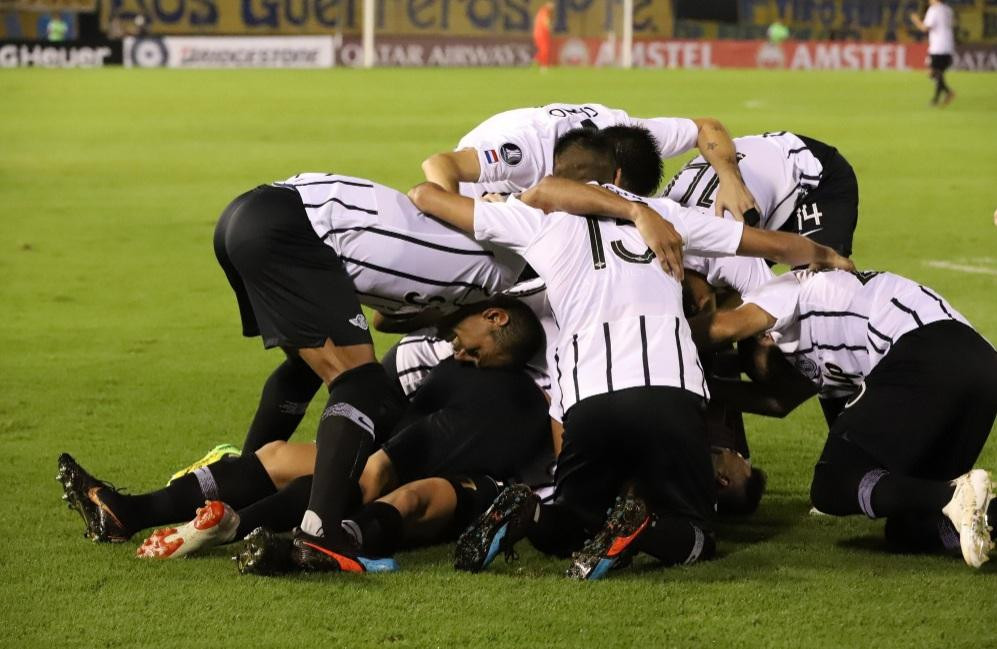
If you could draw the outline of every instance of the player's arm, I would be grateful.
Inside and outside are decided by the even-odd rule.
[[[795,376],[788,374],[781,376],[779,382],[761,383],[722,379],[709,380],[709,387],[712,398],[720,400],[726,405],[743,412],[781,418],[787,415],[817,392],[815,384],[789,366]]]
[[[560,211],[571,214],[596,215],[632,222],[650,249],[654,252],[665,271],[680,281],[683,277],[682,254],[684,241],[672,224],[654,210],[643,203],[628,200],[611,191],[599,186],[562,178],[547,176],[519,197],[523,203],[546,212]]]
[[[715,212],[717,216],[723,216],[725,210],[731,212],[734,218],[740,221],[747,221],[752,224],[757,223],[759,218],[759,208],[753,196],[744,183],[737,162],[737,154],[735,146],[727,130],[721,122],[713,118],[694,118],[698,131],[697,145],[703,158],[715,169],[719,183],[715,203]]]
[[[459,182],[477,182],[482,174],[477,150],[472,148],[457,151],[436,153],[422,162],[422,170],[428,182],[435,183],[451,193],[457,193],[459,189]]]
[[[777,321],[775,317],[754,303],[746,303],[734,310],[723,310],[704,313],[689,320],[689,323],[696,346],[702,350],[713,349],[766,331],[775,325]]]
[[[799,235],[774,231],[761,230],[745,225],[740,243],[737,249],[737,255],[759,257],[786,264],[792,267],[807,266],[812,270],[818,270],[831,268],[851,271],[855,270],[854,263],[849,259],[840,255],[834,250]]]
[[[920,17],[916,12],[913,12],[908,15],[911,21],[916,29],[922,32],[927,32],[930,28]]]
[[[375,310],[372,325],[374,329],[383,333],[410,333],[436,324],[443,314],[438,308],[428,307],[417,313],[401,315],[387,315]]]
[[[408,196],[420,211],[431,215],[467,233],[474,234],[474,200],[446,190],[441,186],[433,182],[425,182],[415,186],[409,190]]]

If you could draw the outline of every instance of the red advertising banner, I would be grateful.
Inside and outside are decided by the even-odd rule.
[[[923,43],[890,43],[835,41],[792,41],[776,45],[762,40],[740,41],[714,40],[648,40],[636,40],[633,45],[633,62],[636,67],[663,68],[768,68],[795,69],[904,70],[925,68],[927,45]],[[562,65],[616,65],[619,60],[619,43],[612,40],[570,38],[555,40],[555,59]]]

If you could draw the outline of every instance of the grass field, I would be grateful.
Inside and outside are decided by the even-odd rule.
[[[232,197],[254,185],[304,171],[336,171],[406,188],[420,179],[419,162],[431,152],[449,147],[474,124],[501,109],[559,101],[599,101],[641,115],[716,115],[737,135],[791,129],[835,144],[855,166],[861,187],[861,211],[854,256],[860,267],[893,270],[940,291],[992,341],[997,340],[997,189],[997,84],[993,75],[952,74],[959,98],[945,111],[927,107],[931,86],[922,74],[739,71],[477,70],[190,71],[109,69],[90,71],[17,70],[0,72],[0,519],[0,647],[613,647],[997,647],[997,561],[978,572],[951,558],[886,555],[879,521],[808,517],[808,482],[826,430],[815,402],[784,420],[749,419],[754,458],[770,472],[770,490],[753,520],[721,528],[720,560],[688,568],[655,571],[646,564],[598,583],[568,583],[560,576],[564,565],[523,547],[522,560],[475,577],[453,572],[448,546],[401,554],[399,574],[359,577],[327,575],[274,579],[239,577],[223,549],[203,558],[157,563],[132,559],[136,543],[99,547],[81,539],[81,521],[61,503],[54,478],[57,453],[68,450],[98,475],[136,492],[158,487],[170,473],[221,441],[241,442],[264,378],[279,358],[240,336],[234,299],[212,255],[211,236],[217,214]],[[997,447],[992,439],[979,464],[997,470]],[[311,411],[298,436],[311,440],[316,416]]]

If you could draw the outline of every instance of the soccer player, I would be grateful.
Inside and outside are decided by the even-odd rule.
[[[944,76],[946,70],[951,66],[955,52],[954,26],[955,20],[954,11],[942,0],[929,0],[929,6],[923,20],[915,13],[910,14],[911,23],[920,31],[928,33],[931,72],[930,76],[935,82],[935,92],[931,102],[933,106],[941,105],[946,106],[955,98],[955,94],[946,83]]]
[[[784,131],[734,138],[740,172],[758,205],[758,219],[748,219],[748,224],[764,229],[785,231],[803,235],[832,248],[844,256],[850,256],[858,215],[858,184],[853,168],[836,148],[808,137]],[[700,155],[692,160],[672,178],[662,194],[686,206],[711,209],[720,182],[715,169]]]
[[[569,185],[567,211],[545,214],[542,188],[501,204],[470,200],[428,182],[411,189],[410,196],[419,208],[482,240],[505,246],[523,255],[545,283],[559,329],[554,355],[561,411],[565,413],[563,443],[556,471],[555,503],[541,506],[530,490],[515,486],[506,489],[481,519],[458,541],[456,567],[477,571],[487,566],[500,550],[508,552],[526,535],[539,550],[563,556],[581,548],[586,538],[599,531],[574,562],[568,574],[581,578],[599,578],[629,549],[646,551],[668,565],[711,557],[715,547],[710,524],[715,503],[714,474],[703,430],[702,403],[707,396],[704,376],[682,311],[681,285],[658,266],[633,225],[670,219],[688,249],[714,255],[755,254],[794,265],[816,262],[851,267],[847,260],[808,239],[783,233],[759,231],[732,220],[716,219],[661,198],[650,202],[653,208],[632,194],[622,211],[609,189],[548,177],[540,185]],[[630,480],[641,498],[625,498],[617,503],[607,520],[605,512]],[[626,221],[586,217],[574,214],[598,214]]]
[[[890,273],[794,271],[743,295],[743,305],[735,310],[714,312],[694,321],[693,327],[701,341],[716,344],[768,332],[793,365],[816,385],[831,423],[828,438],[814,472],[810,499],[821,512],[834,515],[864,514],[872,518],[887,518],[886,537],[899,545],[959,549],[967,565],[980,567],[993,547],[986,520],[994,492],[988,472],[973,468],[997,415],[997,353],[946,300],[922,284]]]
[[[494,193],[503,194],[520,193],[534,186],[545,176],[557,173],[557,167],[589,163],[589,159],[577,160],[580,151],[565,151],[560,160],[555,157],[555,144],[561,135],[578,128],[601,129],[614,126],[640,126],[651,132],[657,147],[658,172],[650,165],[637,161],[627,170],[634,185],[631,191],[643,195],[655,193],[660,172],[660,159],[673,157],[698,146],[703,156],[715,169],[720,182],[715,206],[717,216],[727,210],[738,220],[757,206],[738,169],[734,146],[723,124],[712,118],[685,119],[664,117],[645,119],[631,117],[624,111],[597,104],[550,104],[542,107],[509,110],[491,117],[473,129],[460,140],[455,151],[438,153],[426,159],[422,166],[426,179],[454,192],[475,198]]]
[[[368,459],[357,486],[365,503],[404,483],[432,475],[485,472],[508,477],[549,448],[545,413],[548,405],[533,380],[519,369],[542,344],[543,333],[527,307],[516,300],[502,296],[489,300],[487,309],[479,306],[475,318],[490,309],[506,309],[531,324],[507,335],[504,345],[514,337],[524,339],[509,346],[519,352],[508,355],[510,368],[480,369],[450,357],[431,370],[413,394],[404,419],[379,450]],[[264,523],[279,529],[289,529],[304,514],[311,479],[304,486],[304,501],[299,503],[303,483],[297,479],[312,474],[316,453],[315,445],[272,442],[253,454],[221,460],[181,478],[158,492],[129,496],[90,476],[69,456],[60,457],[60,477],[67,501],[81,514],[86,525],[86,535],[97,541],[125,541],[138,529],[191,518],[196,507],[206,500],[222,500],[238,510],[251,505],[255,508],[244,517],[245,533]],[[149,552],[180,549],[174,532],[151,536]],[[275,502],[263,503],[279,488],[285,490]],[[396,373],[406,376],[412,368],[399,365]]]

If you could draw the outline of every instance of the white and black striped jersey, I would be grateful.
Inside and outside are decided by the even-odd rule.
[[[395,364],[397,376],[405,394],[410,395],[421,385],[433,368],[445,359],[453,355],[453,348],[451,342],[428,333],[413,333],[402,338],[397,345],[395,355]],[[522,301],[530,307],[542,325],[547,340],[552,340],[556,335],[557,330],[549,304],[546,298],[546,289],[541,279],[538,278],[519,283],[502,292]],[[545,350],[541,350],[534,358],[529,361],[524,369],[540,389],[549,394],[552,390]]]
[[[386,314],[412,313],[432,305],[445,311],[486,298],[513,285],[525,266],[521,258],[499,247],[480,244],[467,235],[421,213],[403,193],[368,180],[335,174],[305,173],[273,184],[294,189],[300,194],[309,219],[317,235],[338,254],[354,284],[359,301]]]
[[[933,322],[951,319],[967,324],[966,319],[938,294],[914,281],[891,273],[831,271],[822,272],[792,271],[742,296],[743,302],[755,304],[777,319],[771,331],[775,341],[790,361],[818,386],[820,396],[825,398],[844,397],[855,391],[869,373],[905,333]]]
[[[555,212],[548,215],[513,198],[505,203],[475,202],[475,235],[480,239],[506,246],[524,256],[544,281],[558,330],[554,344],[552,373],[559,386],[559,403],[551,410],[567,413],[573,404],[585,398],[626,388],[642,386],[674,386],[708,397],[705,380],[683,311],[680,284],[662,270],[632,224]],[[665,199],[653,199],[645,201],[673,224],[691,253],[733,255],[741,241],[742,223],[709,217]],[[631,200],[640,199],[609,186]]]
[[[656,118],[644,119],[631,117],[624,111],[593,103],[589,104],[551,104],[540,107],[516,109],[497,114],[480,124],[463,137],[456,148],[477,150],[481,173],[478,183],[461,183],[460,190],[463,195],[476,198],[488,193],[510,194],[522,192],[537,184],[543,177],[552,174],[554,146],[558,137],[571,130],[587,126],[602,128],[617,125],[638,125],[647,128],[656,139],[661,157],[666,158],[682,153],[696,146],[699,129],[692,120],[681,118]]]
[[[786,131],[734,138],[740,172],[747,187],[758,203],[761,218],[756,227],[769,230],[778,230],[788,219],[805,193],[819,185],[823,169],[821,164],[799,137]],[[678,172],[665,188],[664,195],[685,206],[712,209],[719,181],[715,171],[702,156],[697,156]]]

